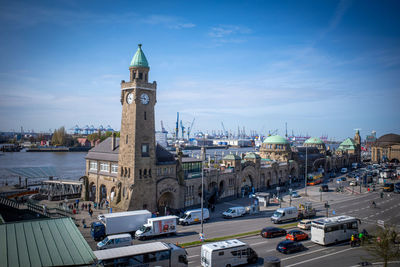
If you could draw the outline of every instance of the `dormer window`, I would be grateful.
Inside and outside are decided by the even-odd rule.
[[[143,73],[139,72],[139,79],[142,80],[143,78]]]

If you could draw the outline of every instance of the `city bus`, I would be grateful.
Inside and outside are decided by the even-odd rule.
[[[312,173],[308,175],[307,181],[307,185],[315,185],[319,184],[323,182],[323,176],[322,172],[317,172],[319,173]]]
[[[123,247],[104,250],[93,251],[97,259],[95,266],[114,267],[118,266],[153,267],[157,266],[170,267],[184,267],[188,266],[188,263],[186,250],[173,244],[161,242],[151,242],[153,243],[148,243]]]
[[[352,235],[358,235],[358,227],[360,220],[354,217],[348,216],[336,216],[338,217],[323,218],[312,221],[311,226],[311,241],[318,244],[323,245],[327,245],[347,240],[350,240]]]

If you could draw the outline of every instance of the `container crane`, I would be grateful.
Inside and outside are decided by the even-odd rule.
[[[181,129],[182,140],[184,140],[184,136],[185,130],[184,132],[185,128],[183,124],[181,119],[180,123]]]
[[[161,129],[162,133],[164,133],[168,134],[168,132],[164,127],[162,119],[161,121]]]
[[[223,123],[221,120],[221,124],[223,129],[223,135],[226,137],[228,137],[228,133],[225,128]]]
[[[176,129],[175,127],[175,140],[177,140],[179,136],[178,137],[179,131],[179,112],[177,112]]]
[[[194,123],[195,119],[194,117],[192,121],[192,122],[190,126],[190,127],[187,128],[187,137],[189,141],[190,138],[190,134],[193,128]]]

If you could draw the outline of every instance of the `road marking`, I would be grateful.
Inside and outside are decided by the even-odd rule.
[[[251,244],[252,246],[257,245],[264,244],[267,242],[265,241],[261,242]]]
[[[289,265],[285,266],[288,267],[295,266],[301,264],[308,263],[306,262],[314,261],[314,260],[326,257],[340,253],[353,249],[355,248],[348,248],[340,251],[339,251],[324,255],[310,259],[300,262],[299,262]],[[301,254],[304,255],[306,254]],[[286,259],[281,259],[284,260]]]
[[[329,248],[322,248],[320,249],[306,253],[304,253],[297,255],[289,257],[284,258],[280,259],[283,260],[281,261],[286,260],[302,256],[310,254],[324,250],[331,249]]]
[[[188,256],[187,258],[191,258],[201,256],[199,255],[190,255],[192,256]]]

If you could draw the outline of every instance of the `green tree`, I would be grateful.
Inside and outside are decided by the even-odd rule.
[[[371,238],[370,242],[365,242],[363,246],[366,251],[373,257],[367,260],[377,261],[381,261],[384,263],[383,267],[387,267],[389,261],[400,259],[400,249],[399,242],[400,236],[395,227],[390,226],[383,228],[379,228],[376,233],[376,237]]]
[[[62,146],[66,144],[66,135],[67,135],[64,127],[63,126],[58,129],[55,130],[52,137],[52,144],[58,146]]]

